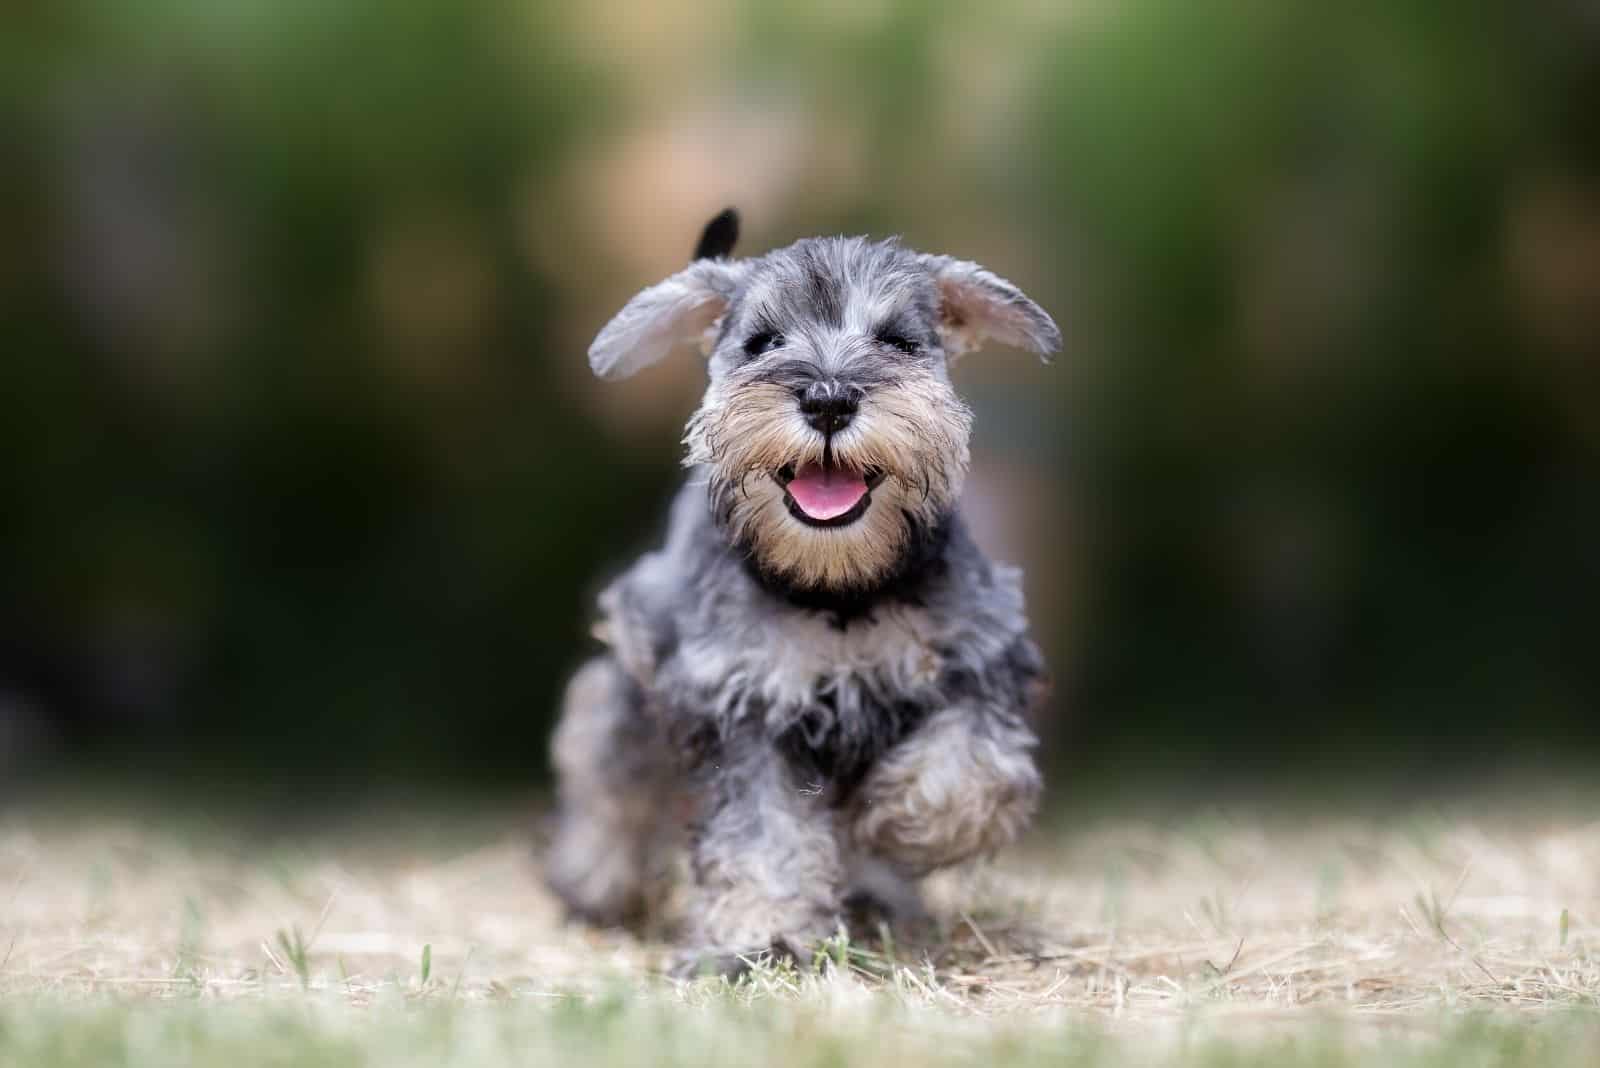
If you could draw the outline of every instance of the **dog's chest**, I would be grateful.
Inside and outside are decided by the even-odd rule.
[[[885,708],[925,702],[935,691],[943,666],[929,617],[915,607],[895,607],[841,627],[821,613],[794,613],[719,631],[679,649],[682,665],[701,692],[713,696],[724,718],[761,714],[775,729],[804,719],[818,725],[883,715]]]

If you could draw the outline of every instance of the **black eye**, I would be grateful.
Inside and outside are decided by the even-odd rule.
[[[890,333],[884,333],[877,336],[876,340],[880,343],[894,348],[906,354],[915,354],[920,348],[919,344],[914,340],[898,334]]]
[[[744,345],[744,350],[749,357],[756,357],[772,350],[783,346],[785,340],[782,334],[770,331],[761,331],[748,338]]]

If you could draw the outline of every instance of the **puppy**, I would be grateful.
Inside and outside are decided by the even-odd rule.
[[[730,210],[712,220],[689,267],[636,295],[599,333],[588,353],[596,375],[620,379],[662,359],[679,343],[700,341],[709,359],[709,386],[686,431],[688,478],[672,507],[665,545],[638,560],[601,595],[598,634],[607,647],[570,681],[552,751],[560,786],[556,834],[546,862],[549,883],[575,914],[599,925],[625,922],[648,909],[665,852],[687,843],[693,880],[685,959],[734,961],[770,951],[799,955],[837,930],[847,902],[861,896],[887,904],[914,902],[918,877],[1013,842],[1035,811],[1041,789],[1026,712],[1043,685],[1043,662],[1028,634],[1018,571],[989,561],[971,541],[957,507],[969,460],[970,413],[950,384],[948,363],[990,339],[1047,356],[1061,345],[1056,323],[1014,285],[973,263],[861,238],[809,238],[759,257],[731,259],[738,219]]]

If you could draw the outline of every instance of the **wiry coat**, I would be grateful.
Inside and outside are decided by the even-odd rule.
[[[602,594],[599,634],[609,648],[573,679],[554,746],[563,810],[548,864],[550,881],[575,911],[598,922],[620,921],[644,908],[661,850],[680,841],[673,825],[687,823],[697,898],[690,937],[697,949],[744,954],[778,945],[795,951],[835,930],[844,898],[858,889],[885,897],[886,875],[907,879],[1009,843],[1032,815],[1041,786],[1024,717],[1043,680],[1042,662],[1028,636],[1017,570],[991,563],[972,543],[955,507],[966,471],[970,416],[949,385],[947,356],[986,335],[1048,351],[1059,341],[1053,322],[1013,287],[974,265],[856,239],[814,239],[754,261],[704,260],[636,298],[599,336],[590,356],[601,374],[627,373],[664,354],[674,341],[704,333],[711,351],[711,385],[687,432],[691,475],[673,505],[665,546],[642,557]],[[809,522],[785,490],[786,480],[805,464],[867,473],[861,515],[838,527]],[[821,433],[795,410],[807,387],[850,394],[849,418]]]

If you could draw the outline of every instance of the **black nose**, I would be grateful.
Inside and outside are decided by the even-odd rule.
[[[809,424],[824,435],[831,435],[846,427],[857,410],[860,397],[860,389],[829,381],[816,381],[799,392],[799,408]]]

